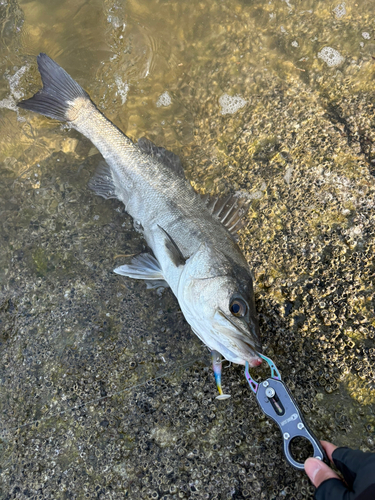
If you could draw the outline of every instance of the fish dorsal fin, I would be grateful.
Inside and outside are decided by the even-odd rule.
[[[155,257],[148,253],[142,253],[132,259],[131,264],[121,266],[113,270],[115,273],[135,279],[140,279],[147,280],[150,284],[149,288],[153,288],[163,286],[168,288],[168,285],[164,278],[163,274],[158,261]]]
[[[113,181],[113,177],[111,169],[107,163],[103,159],[98,165],[95,175],[90,179],[88,183],[88,187],[98,195],[106,199],[117,199],[115,191],[115,186]]]
[[[183,265],[187,262],[181,251],[171,236],[159,225],[158,224],[159,229],[163,232],[166,237],[165,242],[165,246],[169,252],[172,262],[178,267]]]
[[[208,209],[212,215],[220,220],[233,237],[236,237],[238,231],[248,223],[243,217],[249,207],[250,201],[244,198],[241,198],[235,195],[230,195],[225,198],[217,197],[211,197],[206,194],[200,196]]]
[[[185,179],[185,174],[180,159],[177,155],[172,152],[165,149],[166,148],[156,146],[154,143],[145,137],[141,137],[138,141],[137,144],[141,151],[147,154],[156,158],[179,176]]]

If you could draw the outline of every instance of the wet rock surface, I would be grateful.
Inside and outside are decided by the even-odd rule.
[[[299,6],[241,2],[187,6],[168,2],[155,12],[153,3],[129,4],[129,12],[108,1],[95,7],[108,22],[107,29],[90,48],[102,65],[83,63],[91,75],[98,66],[97,78],[91,79],[75,60],[68,71],[81,71],[81,82],[109,117],[133,138],[145,136],[180,155],[187,174],[198,191],[217,195],[235,192],[251,199],[247,228],[242,229],[239,242],[255,274],[257,302],[265,353],[273,358],[313,430],[322,439],[374,452],[375,414],[374,226],[375,152],[373,84],[375,45],[362,35],[370,21],[365,5],[328,12],[325,2],[305,2]],[[144,249],[144,242],[119,202],[99,199],[86,188],[99,160],[87,139],[44,118],[16,113],[8,103],[1,111],[1,143],[0,352],[0,497],[6,499],[161,498],[254,499],[313,498],[313,490],[306,476],[285,464],[279,429],[262,415],[244,377],[242,366],[223,369],[223,389],[233,397],[218,402],[208,352],[187,326],[171,291],[146,290],[145,284],[113,275],[113,269]],[[4,32],[13,55],[1,57],[3,78],[0,99],[9,99],[9,83],[15,98],[32,93],[39,85],[34,59],[22,52],[18,32],[26,18],[25,32],[34,45],[43,32],[32,29],[37,10],[12,4],[0,17],[4,26],[16,28]],[[239,97],[247,103],[233,114],[221,114],[219,99],[223,94]],[[343,57],[335,67],[317,55],[330,45]],[[166,90],[172,103],[167,107],[155,105]],[[50,42],[51,55],[64,43],[59,37]],[[147,39],[154,53],[150,60],[142,51]],[[114,57],[101,56],[103,38]],[[67,50],[61,62],[72,60],[74,52]],[[139,19],[148,25],[149,32],[140,32]],[[269,375],[266,370],[253,372],[255,378]],[[26,64],[28,69],[9,80]],[[113,83],[121,76],[122,87]]]

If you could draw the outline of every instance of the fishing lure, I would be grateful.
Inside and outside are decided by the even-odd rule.
[[[221,400],[227,399],[231,397],[229,394],[224,394],[222,390],[221,383],[222,362],[222,358],[220,353],[218,351],[212,350],[211,353],[212,359],[212,363],[215,379],[215,380],[219,394],[216,398],[216,399]]]

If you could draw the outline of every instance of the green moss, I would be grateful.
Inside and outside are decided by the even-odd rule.
[[[46,254],[42,248],[38,248],[33,251],[32,256],[35,271],[36,271],[37,275],[41,276],[45,276],[47,274],[48,268],[48,260]]]

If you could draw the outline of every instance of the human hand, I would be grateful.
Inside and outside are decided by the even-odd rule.
[[[305,462],[305,471],[313,484],[317,488],[314,497],[315,500],[375,500],[375,453],[366,453],[359,450],[354,450],[344,447],[339,448],[329,442],[320,441],[329,459],[343,475],[344,481],[327,465],[323,462],[315,458],[308,458]]]

